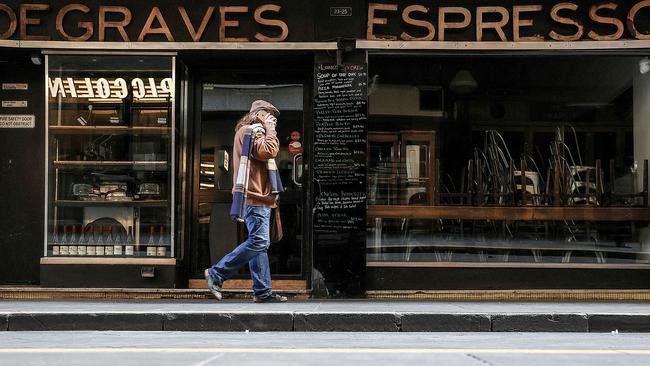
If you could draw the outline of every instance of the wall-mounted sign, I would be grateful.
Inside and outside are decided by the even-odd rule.
[[[25,100],[15,100],[5,101],[3,100],[0,105],[4,108],[25,108],[28,106],[28,102]]]
[[[352,7],[330,7],[330,16],[334,16],[335,17],[340,16],[347,17],[352,16]]]
[[[51,4],[46,2],[38,3],[0,3],[0,39],[40,40],[89,41],[121,41],[126,42],[164,39],[169,42],[185,41],[189,38],[193,41],[247,42],[254,40],[265,42],[280,42],[286,39],[289,32],[287,24],[282,18],[285,12],[279,4],[260,4],[256,6],[249,6],[247,1],[241,0],[236,5],[229,1],[229,6],[204,6],[194,5],[186,7],[181,0],[151,7],[142,2],[138,2],[138,6],[118,6],[114,0],[105,5],[74,3],[58,2]],[[125,5],[135,3],[128,1],[121,1]],[[45,29],[47,24],[52,29]]]
[[[35,115],[0,115],[0,128],[35,128]]]
[[[565,2],[540,0],[535,3],[515,4],[511,1],[492,0],[480,2],[482,6],[453,6],[425,5],[414,2],[406,3],[395,1],[368,4],[367,32],[365,37],[369,40],[440,41],[484,41],[488,40],[521,42],[594,40],[599,41],[613,41],[625,38],[644,40],[650,40],[650,28],[648,24],[648,13],[650,13],[650,1],[616,1],[587,3],[582,1]]]
[[[105,100],[110,100],[115,101],[125,99],[131,92],[135,100],[144,100],[169,99],[173,94],[173,83],[172,78],[157,79],[155,78],[134,78],[128,82],[123,78],[108,79],[106,78],[77,78],[69,77],[65,78],[58,77],[54,78],[48,78],[48,89],[50,97],[60,97],[85,98],[94,99],[98,101]]]
[[[28,90],[28,83],[2,83],[2,90]]]
[[[238,0],[199,2],[190,6],[180,0],[159,1],[154,3],[119,0],[86,2],[70,0],[32,2],[24,0],[0,0],[0,39],[33,40],[41,41],[158,42],[306,42],[348,38],[375,40],[432,41],[509,41],[517,42],[540,41],[577,41],[581,40],[614,41],[622,39],[650,40],[650,0],[616,0],[598,1],[576,0],[529,0],[523,1],[501,0],[449,0],[439,1],[403,0],[338,1],[348,6],[311,5],[309,1],[279,0],[254,2]],[[347,17],[355,17],[355,26],[339,26],[346,23]],[[328,30],[324,38],[313,30]]]
[[[365,168],[367,105],[367,64],[345,64],[340,67],[336,64],[322,63],[315,66],[314,132],[314,182],[315,190],[314,219],[313,223],[317,241],[320,234],[353,234],[362,232],[366,222],[366,175]]]

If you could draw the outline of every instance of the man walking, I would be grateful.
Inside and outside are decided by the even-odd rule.
[[[221,288],[225,280],[237,273],[241,267],[248,263],[253,283],[254,302],[285,302],[287,298],[273,292],[267,251],[270,244],[269,234],[271,210],[277,206],[278,195],[283,189],[274,159],[279,152],[279,143],[275,128],[279,114],[278,109],[270,103],[262,100],[256,100],[252,104],[249,112],[237,122],[233,146],[233,202],[230,213],[232,218],[245,223],[248,233],[248,238],[231,252],[210,268],[206,269],[204,273],[209,289],[218,300],[222,299]]]

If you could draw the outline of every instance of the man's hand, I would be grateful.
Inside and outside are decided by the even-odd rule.
[[[276,125],[277,123],[277,119],[273,114],[269,113],[265,118],[263,122],[263,127],[264,125],[265,130],[275,130]]]

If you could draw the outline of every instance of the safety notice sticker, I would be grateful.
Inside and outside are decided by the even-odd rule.
[[[35,115],[0,115],[0,128],[35,128]]]

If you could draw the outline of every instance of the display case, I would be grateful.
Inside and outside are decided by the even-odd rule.
[[[117,258],[138,258],[145,262],[150,258],[174,258],[175,208],[175,112],[174,108],[175,56],[167,54],[78,54],[46,54],[46,114],[47,118],[46,145],[46,230],[44,252],[46,258],[76,257]]]

